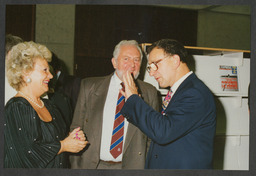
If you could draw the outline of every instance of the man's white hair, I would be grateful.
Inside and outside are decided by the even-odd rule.
[[[113,57],[117,60],[117,59],[119,55],[121,46],[127,45],[131,45],[136,47],[140,53],[140,58],[141,62],[142,60],[143,55],[140,47],[139,46],[137,41],[135,40],[123,40],[121,41],[116,45],[113,53]]]

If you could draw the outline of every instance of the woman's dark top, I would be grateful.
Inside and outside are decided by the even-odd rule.
[[[37,113],[30,104],[27,100],[21,97],[14,97],[9,100],[5,107],[4,140],[4,167],[7,168],[68,168],[68,157],[66,152],[62,153],[58,155],[61,146],[60,141],[62,140],[67,136],[68,130],[64,121],[60,113],[54,104],[47,99],[43,99],[45,105],[52,117],[52,121],[48,122],[45,122],[40,119]]]

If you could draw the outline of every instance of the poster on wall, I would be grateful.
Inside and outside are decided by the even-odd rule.
[[[238,81],[237,72],[238,74],[237,66],[230,66],[220,65],[219,69],[220,71],[221,87],[222,91],[239,91],[238,86]]]

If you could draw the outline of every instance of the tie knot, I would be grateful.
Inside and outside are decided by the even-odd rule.
[[[166,94],[165,100],[169,101],[171,99],[172,91],[170,91],[172,90],[168,91],[167,96]]]
[[[172,91],[171,89],[170,89],[167,94],[163,101],[162,108],[162,112],[161,113],[163,114],[169,103],[171,99]]]

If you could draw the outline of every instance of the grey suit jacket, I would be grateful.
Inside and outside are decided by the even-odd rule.
[[[73,154],[70,156],[71,168],[84,169],[96,169],[99,163],[100,159],[100,148],[102,128],[103,112],[105,102],[112,74],[105,77],[101,77],[87,78],[82,80],[79,94],[77,103],[74,114],[73,121],[71,126],[71,130],[77,127],[81,127],[85,133],[90,145],[86,147],[86,149],[81,152],[77,154]],[[129,123],[125,141],[122,162],[122,169],[143,169],[145,164],[147,149],[148,149],[149,139],[136,127],[130,123]],[[139,80],[137,80],[137,85],[141,93],[142,98],[152,107],[157,110],[159,109],[159,103],[156,88],[149,84]]]

